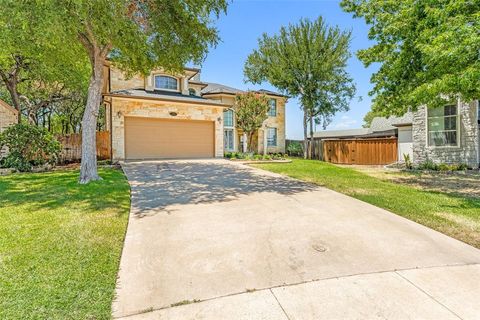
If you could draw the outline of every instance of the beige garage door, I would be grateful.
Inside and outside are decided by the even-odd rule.
[[[205,158],[214,156],[214,121],[172,120],[136,117],[125,117],[125,145],[126,159],[150,159],[173,158]]]

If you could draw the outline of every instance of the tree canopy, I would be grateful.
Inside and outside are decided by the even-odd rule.
[[[337,27],[329,27],[320,16],[315,22],[304,18],[297,24],[291,24],[287,27],[282,27],[277,35],[269,36],[265,34],[259,39],[258,48],[249,55],[244,68],[244,72],[247,80],[253,83],[260,83],[267,81],[291,97],[299,97],[304,114],[304,124],[305,153],[307,150],[307,132],[308,122],[310,126],[310,136],[313,136],[314,121],[326,121],[338,111],[348,110],[349,102],[355,93],[355,87],[351,78],[346,70],[347,62],[350,56],[349,48],[351,37],[351,32],[341,30]]]
[[[86,92],[89,71],[87,61],[84,56],[77,53],[81,47],[73,45],[65,45],[66,39],[61,31],[61,25],[52,25],[49,19],[51,18],[48,11],[44,5],[37,4],[33,5],[31,1],[0,0],[2,11],[0,18],[0,27],[2,31],[0,35],[0,86],[1,96],[16,108],[19,112],[19,121],[22,115],[27,116],[31,122],[37,122],[38,118],[45,113],[45,108],[52,109],[52,103],[68,100],[72,94],[80,95]]]
[[[453,99],[460,98],[468,101],[480,97],[480,2],[468,0],[445,0],[441,1],[421,0],[343,0],[341,4],[345,11],[354,13],[354,17],[361,17],[370,25],[369,38],[376,42],[370,48],[358,51],[358,57],[367,67],[378,62],[381,68],[371,77],[374,87],[370,94],[374,96],[373,110],[384,115],[405,113],[410,107],[414,110],[421,105],[433,107],[449,102]]]
[[[144,0],[140,1],[124,0],[78,0],[74,1],[48,0],[40,1],[26,0],[21,2],[37,14],[23,23],[29,28],[36,29],[41,25],[37,21],[44,21],[47,26],[41,33],[45,36],[39,41],[56,43],[60,41],[76,50],[76,57],[61,53],[62,57],[78,61],[85,58],[89,60],[91,73],[88,88],[86,105],[82,120],[82,159],[79,183],[85,183],[100,179],[97,172],[95,133],[99,111],[99,107],[102,102],[102,87],[104,79],[103,69],[107,59],[128,75],[139,73],[147,74],[152,68],[162,68],[166,71],[181,71],[187,62],[199,63],[203,60],[210,46],[216,45],[219,39],[217,30],[212,23],[227,8],[227,0]]]

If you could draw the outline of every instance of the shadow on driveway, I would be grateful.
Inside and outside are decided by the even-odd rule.
[[[223,161],[169,161],[147,162],[130,162],[122,165],[132,187],[132,210],[137,217],[142,217],[157,213],[168,206],[175,205],[195,204],[228,201],[234,200],[239,196],[259,192],[272,192],[287,195],[313,190],[316,186],[290,179],[255,173],[253,169],[236,164],[230,164]]]

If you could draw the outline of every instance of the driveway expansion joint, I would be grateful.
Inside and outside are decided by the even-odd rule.
[[[443,304],[400,274],[399,271],[403,271],[427,269],[469,266],[480,265],[480,263],[467,263],[465,264],[439,265],[433,266],[407,268],[361,273],[351,274],[340,276],[321,278],[292,283],[284,284],[252,290],[248,289],[244,291],[227,294],[204,299],[199,299],[191,303],[199,303],[216,300],[229,297],[245,294],[249,294],[253,292],[270,291],[286,316],[288,320],[290,319],[272,289],[282,288],[302,285],[307,283],[320,282],[335,279],[343,279],[357,276],[390,273],[395,273],[407,281],[412,285],[448,310],[454,315],[460,319],[463,319]],[[154,308],[149,308],[142,310],[118,317],[114,317],[114,319],[125,319],[142,314],[154,312],[174,308],[181,307],[184,305],[169,305],[164,307]]]
[[[396,271],[394,272],[407,282],[418,290],[420,291],[438,304],[440,305],[448,311],[453,315],[459,319],[460,319],[464,320],[456,313],[440,301],[427,292],[419,286],[404,276],[400,273]],[[422,269],[424,268],[419,268]]]

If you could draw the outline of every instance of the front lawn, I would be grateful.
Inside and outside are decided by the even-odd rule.
[[[388,210],[472,245],[480,249],[480,199],[477,198],[439,192],[423,190],[414,187],[380,179],[349,168],[340,167],[327,163],[314,160],[305,160],[295,159],[291,164],[259,164],[253,166],[317,184],[334,190]]]
[[[22,174],[0,177],[0,319],[109,319],[111,315],[111,304],[114,292],[117,271],[127,223],[130,203],[129,187],[122,171],[113,169],[101,169],[100,174],[104,180],[84,185],[77,184],[78,174],[76,170],[37,174]]]

